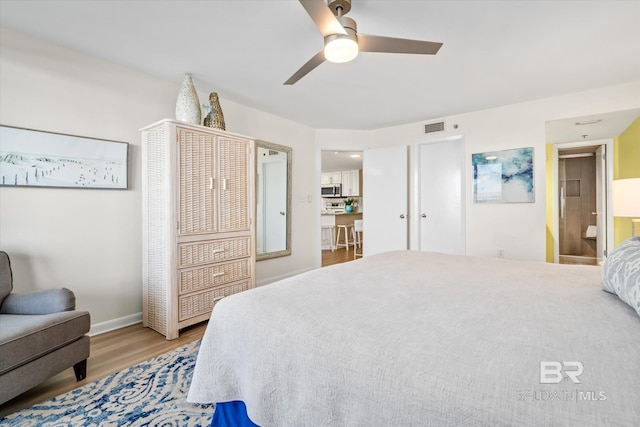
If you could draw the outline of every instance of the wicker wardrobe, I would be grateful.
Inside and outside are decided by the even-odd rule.
[[[255,189],[254,139],[219,130],[171,120],[163,120],[142,129],[143,243],[143,324],[163,334],[168,340],[178,338],[180,329],[208,319],[215,304],[223,297],[255,287],[255,233],[254,229]]]

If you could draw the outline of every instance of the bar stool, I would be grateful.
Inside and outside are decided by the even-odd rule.
[[[350,231],[352,231],[353,225],[346,225],[337,225],[336,248],[345,247],[347,252],[349,251],[349,246],[351,245],[355,247],[355,241],[349,239]],[[342,231],[344,231],[344,243],[339,243],[340,237]]]
[[[328,240],[330,248],[332,252],[336,250],[335,229],[336,228],[332,225],[325,225],[321,226],[321,238],[322,242],[324,242]],[[327,233],[329,233],[329,237],[327,238],[325,237]]]
[[[363,254],[361,250],[361,254],[357,252],[357,248],[362,249],[362,240],[363,224],[363,220],[354,220],[354,224],[352,230],[353,237],[354,243],[354,261],[358,256],[362,258]]]

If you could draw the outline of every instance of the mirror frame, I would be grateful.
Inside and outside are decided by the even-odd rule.
[[[257,168],[259,167],[258,156],[258,147],[284,152],[287,154],[287,185],[286,218],[286,249],[279,251],[260,253],[256,253],[256,261],[264,260],[287,256],[291,256],[291,212],[292,190],[292,148],[287,146],[272,143],[260,140],[256,140],[255,158],[256,176],[256,213],[256,239],[257,237],[257,211],[259,192],[257,191],[258,181],[258,177]]]

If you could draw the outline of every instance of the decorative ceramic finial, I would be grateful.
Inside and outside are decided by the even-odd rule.
[[[192,75],[186,74],[179,92],[176,104],[176,120],[194,124],[200,124],[201,120],[201,113],[199,101],[191,76]]]

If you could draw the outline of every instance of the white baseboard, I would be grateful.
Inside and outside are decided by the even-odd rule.
[[[290,272],[286,274],[262,280],[258,282],[256,282],[256,287],[270,284],[280,280],[301,274],[305,272],[313,270],[319,268],[317,267],[311,267],[304,269],[293,272]]]
[[[95,324],[92,324],[88,335],[93,336],[102,334],[111,331],[142,322],[142,312],[139,312],[119,318]],[[316,269],[317,267],[308,268],[278,276],[269,278],[256,283],[256,286],[261,286],[265,285],[290,277],[309,271]]]
[[[139,312],[119,318],[95,324],[92,324],[88,335],[93,336],[105,333],[111,331],[142,322],[142,312]]]

